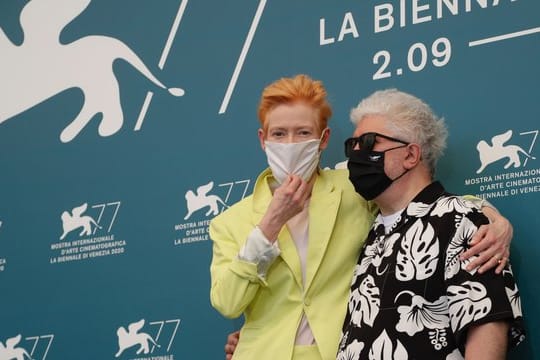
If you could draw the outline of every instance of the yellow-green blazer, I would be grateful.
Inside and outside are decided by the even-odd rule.
[[[278,236],[278,243],[281,253],[268,270],[265,278],[258,277],[256,265],[237,259],[238,252],[246,241],[248,235],[259,222],[267,209],[272,196],[269,185],[270,171],[266,170],[258,178],[252,194],[213,219],[210,225],[210,236],[213,241],[213,257],[211,267],[211,304],[224,316],[234,318],[244,314],[245,321],[234,356],[234,360],[291,360],[297,329],[303,312],[305,312],[321,356],[325,360],[335,359],[348,299],[350,283],[359,253],[373,220],[373,210],[370,204],[357,195],[349,181],[345,170],[321,170],[314,185],[309,206],[309,240],[306,271],[305,288],[302,284],[301,264],[294,243],[285,225]]]

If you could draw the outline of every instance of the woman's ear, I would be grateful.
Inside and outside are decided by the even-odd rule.
[[[260,145],[263,151],[265,151],[265,147],[264,143],[265,139],[265,134],[263,130],[264,129],[258,129],[258,136],[260,143]]]
[[[328,127],[323,130],[321,137],[320,145],[320,149],[321,151],[325,149],[328,145],[329,140],[331,131]]]

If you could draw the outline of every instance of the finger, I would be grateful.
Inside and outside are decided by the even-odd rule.
[[[489,249],[491,244],[490,244],[488,240],[486,238],[486,241],[482,241],[471,247],[466,251],[460,255],[461,260],[465,260],[475,255],[480,255],[488,249]],[[490,257],[494,254],[490,253],[489,255]],[[487,258],[489,256],[486,256],[486,260]]]
[[[497,265],[497,260],[501,257],[497,255],[497,251],[493,249],[489,248],[487,250],[482,252],[478,254],[476,258],[472,259],[470,263],[467,265],[466,270],[470,271],[480,266],[485,270],[485,267],[482,265],[488,265],[487,268],[493,267]]]
[[[298,200],[302,203],[300,204],[304,204],[305,200],[309,197],[310,194],[309,189],[309,184],[306,182],[302,180],[302,181],[299,187],[297,188],[295,196],[296,195],[298,196]]]
[[[484,261],[483,263],[477,265],[479,266],[478,271],[479,273],[483,273],[493,268],[496,268],[502,261],[502,256],[497,253],[495,253]]]
[[[500,255],[494,255],[491,259],[480,267],[479,270],[480,273],[483,273],[491,269],[491,268],[495,268],[495,273],[500,274],[507,264],[508,258],[505,257]]]
[[[478,269],[478,273],[482,274],[483,273],[492,268],[494,268],[499,264],[499,260],[498,257],[494,256],[487,261]]]
[[[283,182],[281,186],[277,189],[276,190],[274,194],[278,193],[279,194],[280,194],[286,198],[290,198],[292,199],[301,183],[301,179],[298,178],[293,175],[288,175],[287,180]]]
[[[304,182],[302,178],[296,175],[291,175],[291,181],[289,186],[295,190],[299,188],[302,184]]]
[[[291,200],[296,206],[303,205],[305,201],[309,195],[309,190],[308,192],[309,187],[308,183],[303,180],[303,179],[296,175],[291,175],[291,181],[285,190],[284,195],[288,197],[290,202]]]
[[[240,330],[238,330],[234,332],[229,335],[233,341],[234,344],[236,345],[238,343],[240,335]]]
[[[503,271],[506,266],[507,262],[508,262],[508,258],[504,257],[498,261],[498,264],[496,269],[495,270],[496,273],[499,274]]]
[[[467,271],[471,271],[479,267],[487,261],[489,261],[491,258],[487,256],[481,257],[483,256],[479,256],[471,261],[468,265],[467,263],[466,269]]]
[[[507,261],[510,259],[510,250],[509,246],[505,246],[504,251],[503,257],[505,257]]]
[[[481,225],[475,233],[472,238],[470,242],[470,244],[471,246],[476,244],[482,241],[482,239],[486,236],[488,231],[488,227],[485,225]]]
[[[227,345],[225,347],[225,353],[226,355],[229,354],[231,355],[235,353],[234,352],[236,347],[237,346]]]
[[[278,188],[287,188],[291,182],[292,180],[292,176],[290,175],[288,175],[280,185]]]

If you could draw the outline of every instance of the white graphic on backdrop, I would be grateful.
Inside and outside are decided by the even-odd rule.
[[[0,341],[0,360],[14,360],[12,359],[20,360],[24,360],[26,355],[27,359],[31,359],[31,357],[25,349],[21,347],[16,347],[20,341],[22,336],[20,334],[12,338],[7,339],[5,347]]]
[[[82,215],[87,209],[88,205],[89,204],[85,203],[80,206],[73,208],[71,215],[68,211],[64,211],[61,216],[63,231],[62,235],[60,236],[60,240],[63,240],[67,234],[77,229],[82,227],[82,230],[79,234],[79,236],[89,236],[93,234],[92,226],[94,226],[94,230],[97,228],[101,229],[102,227],[91,217],[87,215]]]
[[[51,264],[89,259],[105,256],[122,254],[125,252],[126,240],[117,240],[112,230],[117,218],[121,204],[120,201],[109,202],[96,204],[89,206],[87,203],[74,207],[71,214],[66,210],[61,215],[63,231],[59,242],[51,243],[51,249],[53,253],[49,260]],[[83,229],[75,235],[71,233],[79,229]],[[91,214],[82,215],[88,210]]]
[[[208,192],[212,189],[214,184],[211,180],[208,184],[202,185],[197,188],[197,195],[192,190],[188,190],[185,195],[186,203],[188,212],[184,218],[184,220],[188,220],[194,212],[204,208],[209,207],[208,211],[205,214],[205,216],[218,215],[220,211],[218,206],[221,205],[227,207],[225,203],[219,196],[210,194],[209,196]]]
[[[129,324],[127,332],[123,326],[118,328],[117,332],[119,349],[115,356],[115,357],[119,357],[123,351],[134,346],[138,345],[140,346],[136,353],[137,355],[141,353],[147,354],[151,351],[149,345],[152,344],[158,347],[160,347],[149,334],[142,332],[138,331],[143,328],[145,321],[144,319],[139,320],[141,321]]]
[[[479,174],[489,165],[503,159],[508,159],[508,162],[504,165],[504,169],[507,169],[511,166],[517,168],[521,166],[520,154],[529,159],[537,159],[517,145],[504,145],[512,136],[512,130],[509,130],[501,134],[496,135],[492,137],[492,145],[490,146],[486,141],[482,140],[477,144],[481,165],[477,172]],[[535,137],[531,145],[531,151],[537,137]]]
[[[203,185],[198,185],[196,195],[192,190],[188,190],[185,194],[187,212],[183,220],[188,220],[199,215],[198,219],[174,225],[174,230],[180,233],[174,241],[174,245],[179,245],[209,240],[208,232],[208,228],[211,218],[218,215],[230,205],[242,199],[246,196],[250,183],[250,179],[221,183],[217,184],[217,188],[214,188],[214,181],[210,181]],[[208,194],[212,190],[220,195]],[[203,213],[197,211],[209,208]],[[199,219],[203,214],[205,219]]]
[[[167,343],[167,347],[162,349],[167,352],[170,352],[172,345],[177,333],[180,323],[180,319],[162,320],[149,322],[149,327],[157,328],[156,336],[152,337],[148,332],[139,332],[145,326],[145,320],[143,319],[128,325],[127,330],[122,326],[117,329],[118,343],[119,350],[115,355],[116,358],[120,357],[125,350],[138,346],[136,353],[136,355],[154,353],[155,348],[162,348],[158,343],[160,339],[164,340],[163,344]]]
[[[79,114],[61,133],[60,138],[62,142],[68,142],[74,139],[94,116],[101,113],[102,117],[98,130],[100,136],[110,136],[119,131],[123,123],[123,111],[121,106],[119,85],[112,68],[113,62],[117,59],[125,60],[148,79],[161,88],[166,89],[174,96],[182,96],[185,92],[180,88],[166,88],[151,72],[137,54],[121,41],[112,37],[97,35],[87,36],[68,44],[61,44],[59,36],[64,27],[82,13],[89,4],[91,0],[32,0],[27,3],[21,12],[20,21],[24,34],[24,42],[18,46],[12,43],[0,28],[0,77],[2,81],[0,85],[0,97],[3,105],[0,109],[0,124],[63,91],[75,87],[80,88],[84,94],[84,104]]]
[[[482,139],[477,145],[481,166],[476,172],[478,176],[464,179],[464,185],[469,187],[467,192],[486,199],[490,199],[522,195],[527,195],[540,192],[540,169],[534,161],[536,157],[533,152],[540,130],[533,130],[518,132],[519,136],[512,140],[513,144],[505,145],[516,131],[509,130],[503,133],[493,136],[491,145]],[[481,174],[488,166],[499,169],[486,174]],[[532,161],[533,166],[528,166],[529,161]]]
[[[231,78],[218,113],[223,115],[226,111],[229,103],[237,81],[241,71],[245,60],[250,48],[251,44],[256,32],[259,22],[263,14],[266,3],[266,0],[259,0],[259,3],[243,46]]]
[[[53,334],[36,336],[26,337],[24,341],[34,342],[30,345],[31,351],[29,352],[24,348],[20,346],[16,347],[21,341],[23,335],[20,334],[5,341],[6,345],[4,346],[0,340],[0,360],[23,360],[27,359],[40,360],[45,360],[49,351],[54,338]],[[43,345],[43,339],[46,339],[47,343]]]

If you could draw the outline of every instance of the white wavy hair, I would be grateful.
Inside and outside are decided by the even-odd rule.
[[[367,115],[377,115],[382,116],[387,120],[386,127],[393,133],[388,135],[406,141],[419,144],[422,152],[422,159],[430,171],[434,175],[437,162],[444,152],[448,133],[444,119],[437,117],[429,106],[419,98],[396,89],[388,89],[375,92],[360,102],[350,113],[351,120],[356,127]]]

